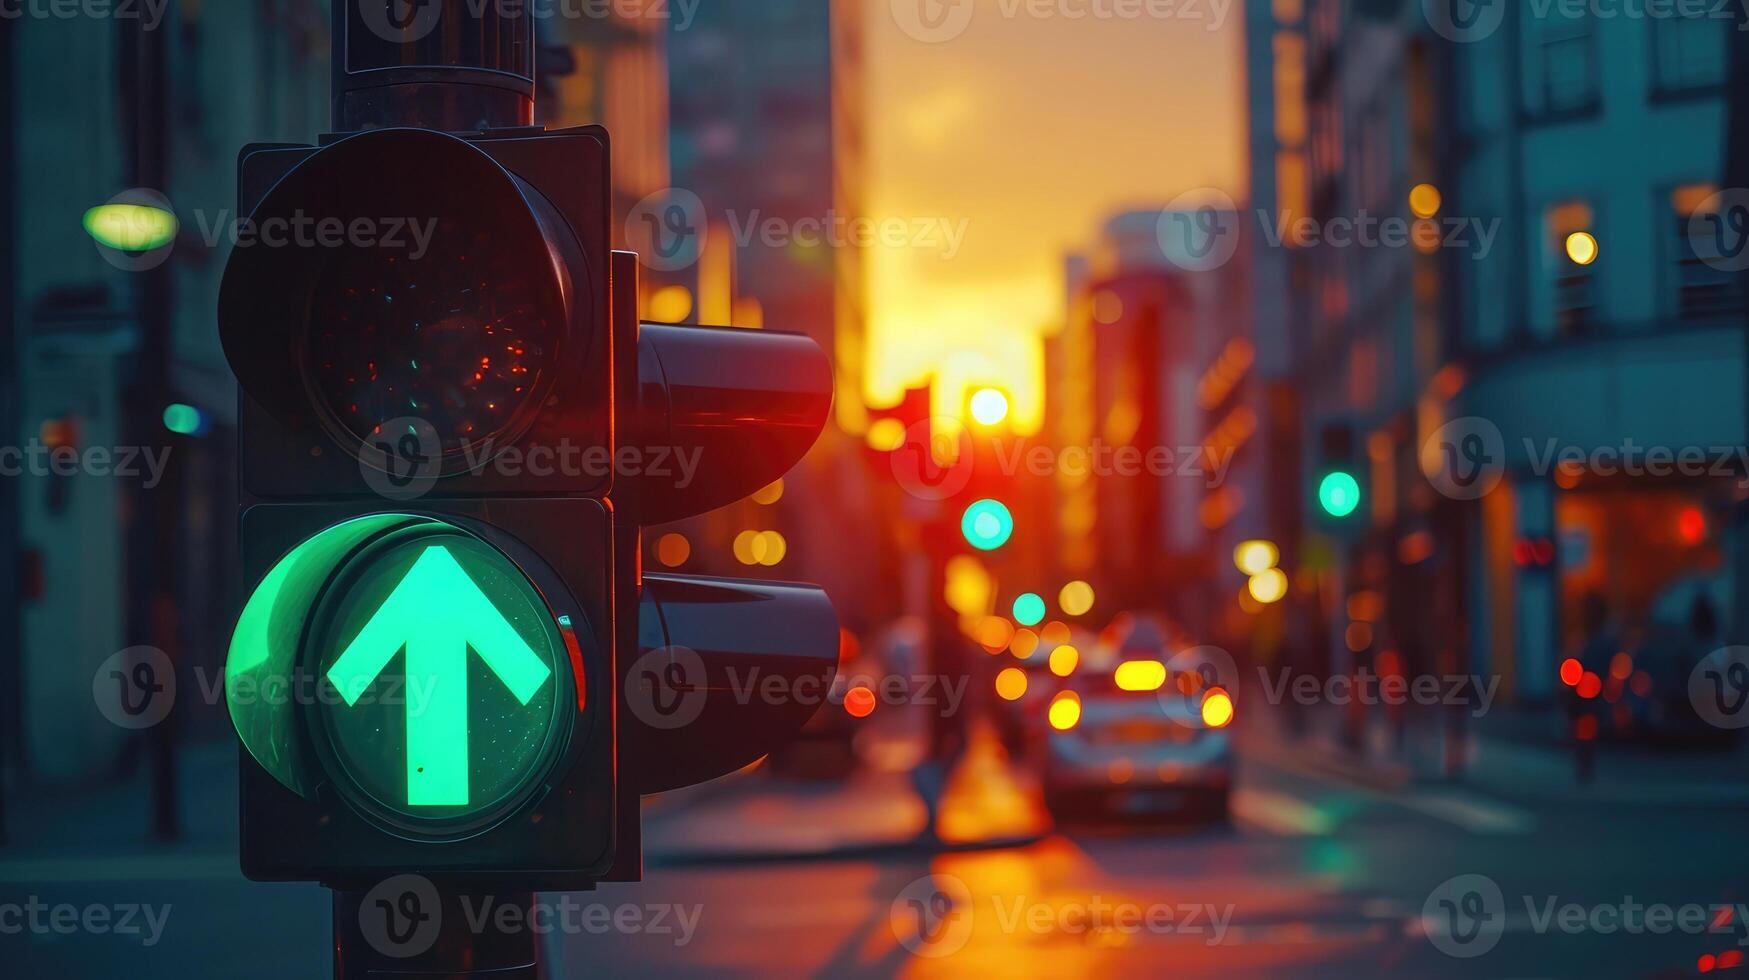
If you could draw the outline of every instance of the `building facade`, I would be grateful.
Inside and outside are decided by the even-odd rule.
[[[1583,612],[1594,596],[1628,635],[1684,619],[1696,594],[1729,596],[1727,522],[1741,465],[1728,458],[1744,439],[1740,290],[1708,235],[1721,227],[1726,21],[1709,17],[1598,17],[1512,4],[1467,31],[1428,19],[1438,5],[1276,0],[1251,4],[1248,43],[1254,190],[1262,208],[1310,218],[1306,231],[1256,253],[1258,332],[1284,338],[1303,405],[1301,513],[1307,529],[1295,584],[1328,620],[1326,668],[1341,672],[1394,656],[1413,670],[1469,670],[1500,676],[1506,697],[1531,705],[1552,700],[1559,661],[1596,629]],[[1366,501],[1353,520],[1332,522],[1319,513],[1311,486],[1334,465],[1359,471]],[[1368,220],[1406,232],[1396,242],[1355,234]]]

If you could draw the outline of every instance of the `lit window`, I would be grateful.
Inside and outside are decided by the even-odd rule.
[[[1706,319],[1739,313],[1743,307],[1740,279],[1732,270],[1736,264],[1731,253],[1742,254],[1749,228],[1734,227],[1730,215],[1719,213],[1721,204],[1715,184],[1692,184],[1675,188],[1668,196],[1668,226],[1673,231],[1667,256],[1669,308],[1682,320]],[[1736,226],[1744,224],[1740,206]]]
[[[1603,247],[1595,227],[1595,215],[1589,203],[1578,201],[1553,205],[1544,213],[1553,267],[1552,296],[1555,327],[1560,334],[1569,336],[1585,333],[1592,329],[1597,315],[1595,277]]]

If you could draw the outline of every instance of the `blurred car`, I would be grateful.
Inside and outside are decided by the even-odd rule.
[[[1681,577],[1663,589],[1651,605],[1644,628],[1635,631],[1608,663],[1582,663],[1584,669],[1599,676],[1609,730],[1618,736],[1665,740],[1733,740],[1738,733],[1713,726],[1698,713],[1691,697],[1690,680],[1697,665],[1724,643],[1725,625],[1715,619],[1711,637],[1697,637],[1693,620],[1697,603],[1706,603],[1715,616],[1731,608],[1731,581],[1724,575]]]
[[[1166,639],[1169,632],[1145,620],[1135,620],[1114,648],[1103,644],[1074,674],[1058,698],[1076,703],[1079,709],[1048,707],[1048,728],[1040,778],[1046,805],[1055,816],[1088,811],[1114,816],[1161,814],[1203,815],[1219,821],[1227,818],[1235,767],[1234,749],[1228,728],[1234,716],[1232,692],[1210,686],[1202,672],[1169,672]]]

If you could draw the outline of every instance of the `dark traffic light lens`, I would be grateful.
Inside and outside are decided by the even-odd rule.
[[[404,252],[378,248],[347,248],[325,265],[313,289],[304,356],[307,385],[333,425],[359,444],[374,445],[385,423],[408,418],[423,420],[434,430],[441,445],[427,448],[447,459],[471,455],[514,439],[533,415],[565,327],[549,311],[541,275],[551,272],[523,261],[521,255],[495,246],[489,228],[448,218],[439,222],[426,253],[415,259]]]

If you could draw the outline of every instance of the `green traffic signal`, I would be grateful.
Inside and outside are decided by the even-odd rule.
[[[967,542],[979,550],[992,551],[1000,548],[1011,539],[1014,529],[1014,521],[1011,511],[1000,501],[985,499],[972,504],[966,511],[962,520],[962,532]]]
[[[1351,473],[1338,470],[1330,473],[1325,476],[1319,486],[1318,497],[1320,505],[1325,512],[1335,518],[1345,518],[1357,511],[1361,501],[1361,489],[1357,480]]]

